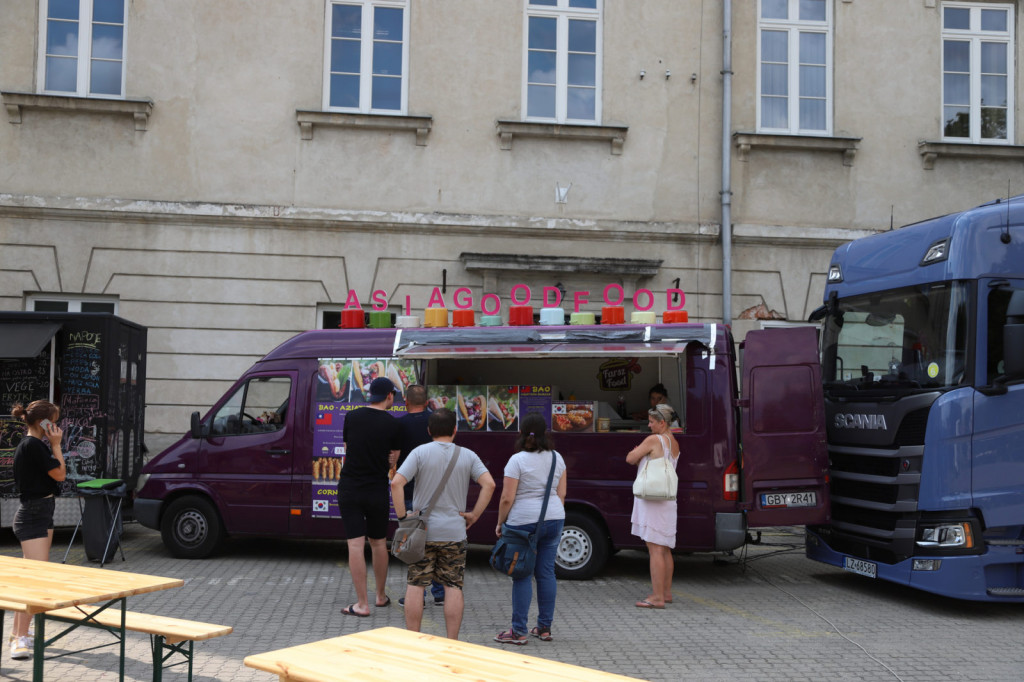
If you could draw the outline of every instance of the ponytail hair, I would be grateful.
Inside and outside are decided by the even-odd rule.
[[[517,451],[538,452],[553,450],[553,444],[548,432],[545,420],[538,414],[533,413],[523,417],[520,422],[520,433],[515,446]]]
[[[24,422],[29,425],[33,425],[45,419],[51,419],[59,412],[59,408],[54,404],[45,400],[36,400],[29,404],[27,408],[20,403],[13,404],[11,415],[16,419]]]

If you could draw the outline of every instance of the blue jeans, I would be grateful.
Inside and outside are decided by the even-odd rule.
[[[564,519],[545,520],[541,525],[538,534],[537,556],[533,577],[537,585],[538,615],[537,624],[539,628],[550,628],[553,619],[557,588],[555,573],[555,561],[557,549],[560,540]],[[532,598],[533,587],[531,576],[513,580],[513,607],[512,628],[517,634],[524,635],[528,632],[527,620]],[[537,528],[537,522],[536,523],[509,527],[534,532]]]

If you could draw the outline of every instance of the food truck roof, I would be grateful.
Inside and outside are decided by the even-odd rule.
[[[666,355],[683,353],[689,343],[697,343],[712,352],[722,333],[716,324],[673,324],[663,325],[486,327],[465,327],[397,329],[319,330],[305,332],[283,343],[264,357],[265,361],[302,357],[371,357],[380,355],[382,348],[391,348],[393,356],[422,359],[475,356],[492,357],[555,357],[563,355],[601,357],[621,356],[624,352],[633,355]]]

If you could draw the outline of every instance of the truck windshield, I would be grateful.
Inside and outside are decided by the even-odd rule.
[[[890,394],[947,388],[960,385],[967,371],[968,284],[959,282],[941,282],[849,297],[838,300],[837,309],[828,311],[823,332],[823,375],[827,394],[838,395],[865,390]]]

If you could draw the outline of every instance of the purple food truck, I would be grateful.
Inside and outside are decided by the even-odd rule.
[[[225,537],[243,535],[342,538],[343,530],[337,503],[337,481],[346,455],[340,432],[347,411],[366,403],[369,381],[387,375],[401,389],[393,411],[404,412],[404,389],[413,382],[428,387],[430,410],[445,405],[460,415],[456,442],[477,452],[497,480],[514,449],[520,415],[536,411],[546,417],[568,468],[567,517],[556,561],[559,577],[585,579],[599,572],[610,553],[622,548],[643,548],[642,540],[630,534],[635,468],[625,463],[625,454],[645,437],[648,387],[663,383],[681,424],[674,434],[680,444],[677,551],[727,551],[746,543],[750,527],[828,523],[829,511],[825,426],[816,330],[808,327],[751,331],[740,346],[741,368],[729,329],[715,324],[484,327],[425,329],[349,329],[310,331],[295,336],[255,363],[204,417],[194,412],[190,432],[143,467],[134,504],[139,523],[161,531],[164,543],[174,556],[196,558],[210,555]],[[498,498],[495,494],[486,519],[470,528],[470,543],[492,544]],[[627,408],[637,409],[641,420],[631,419]]]

